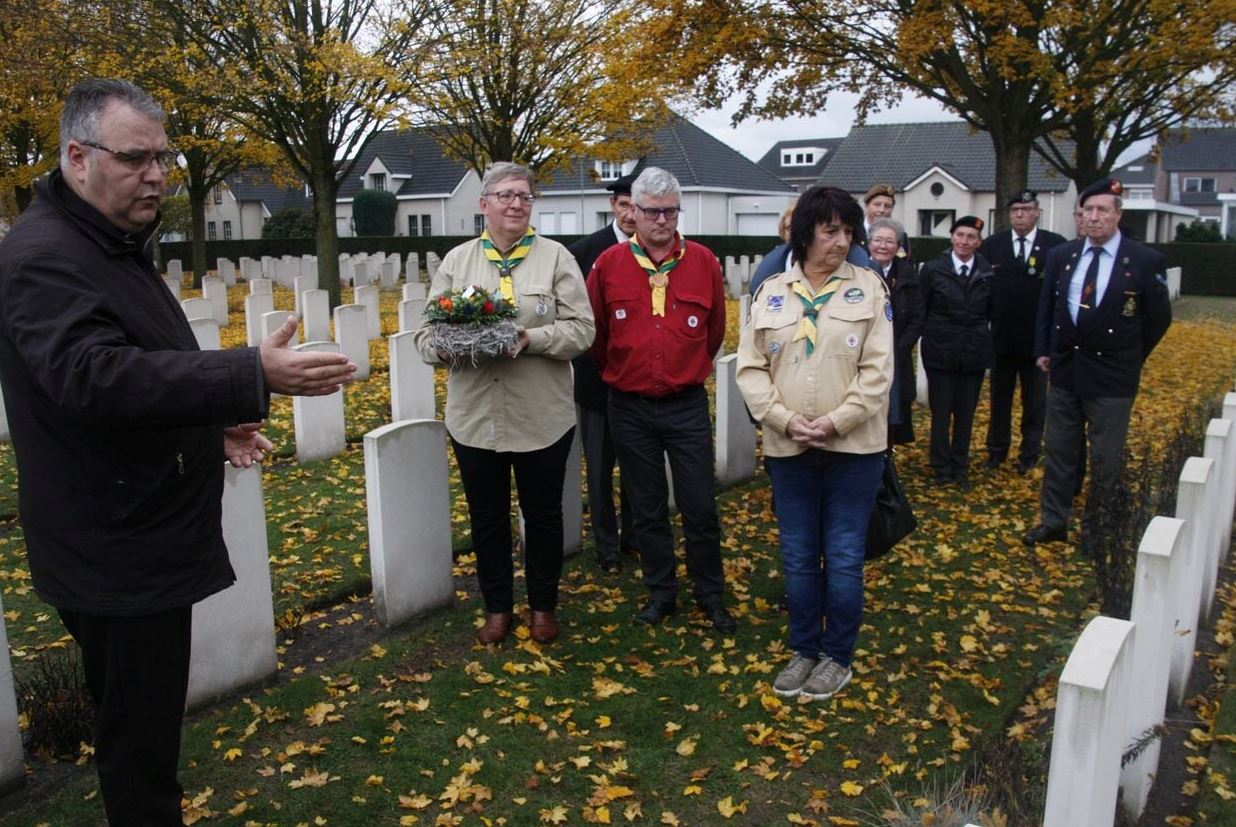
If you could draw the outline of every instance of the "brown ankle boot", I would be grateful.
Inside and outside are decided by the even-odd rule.
[[[476,636],[479,642],[486,645],[500,643],[508,636],[511,626],[513,616],[511,612],[487,613],[484,625],[478,630]]]
[[[531,612],[530,633],[531,638],[540,643],[550,643],[559,635],[554,611],[533,611]]]

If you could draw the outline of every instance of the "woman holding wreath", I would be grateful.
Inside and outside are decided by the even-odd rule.
[[[789,608],[789,642],[794,656],[773,683],[777,695],[822,700],[845,688],[852,676],[851,661],[862,615],[864,557],[868,522],[883,472],[889,397],[894,372],[892,310],[885,282],[873,271],[845,261],[855,231],[862,226],[863,212],[851,195],[837,188],[816,186],[800,197],[791,221],[790,240],[795,264],[789,271],[769,278],[756,294],[739,344],[737,382],[753,415],[762,423],[764,453],[772,482]]]
[[[510,488],[512,470],[525,523],[525,567],[531,638],[549,643],[558,635],[556,609],[564,546],[562,500],[565,472],[575,424],[570,360],[588,348],[594,334],[593,318],[583,279],[572,255],[561,244],[538,235],[529,224],[534,197],[532,172],[521,166],[501,161],[488,168],[481,184],[480,210],[487,226],[482,235],[447,252],[433,278],[428,299],[476,286],[515,304],[518,337],[507,354],[478,361],[454,358],[435,349],[429,324],[423,322],[416,334],[417,346],[426,362],[450,364],[445,423],[456,458],[469,511],[478,578],[487,616],[476,637],[484,644],[499,643],[511,632],[514,604]]]

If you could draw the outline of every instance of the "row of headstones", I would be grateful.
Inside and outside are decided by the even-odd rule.
[[[1236,490],[1236,393],[1225,395],[1222,419],[1211,419],[1206,430],[1203,457],[1189,457],[1181,470],[1174,518],[1156,516],[1145,531],[1138,550],[1130,621],[1098,615],[1087,625],[1072,650],[1059,681],[1043,827],[1101,827],[1115,823],[1117,800],[1133,822],[1142,814],[1158,770],[1161,726],[1168,710],[1178,709],[1184,702],[1199,626],[1211,617],[1218,576],[1230,548]],[[1122,755],[1136,753],[1122,768]]]
[[[341,281],[354,287],[364,285],[377,283],[383,290],[394,290],[401,274],[408,284],[421,282],[420,255],[416,252],[409,253],[402,262],[397,254],[387,254],[379,252],[380,253],[340,254],[340,273]],[[441,260],[435,252],[427,251],[425,258],[425,270],[428,280],[432,281]]]
[[[344,254],[339,255],[340,283],[354,287],[375,284],[382,290],[394,290],[401,275],[409,282],[420,282],[420,258],[418,252],[409,253],[402,262],[398,254],[374,253]],[[229,259],[219,258],[216,262],[217,277],[228,287],[234,286],[238,275],[248,281],[266,279],[291,289],[299,278],[316,287],[318,276],[317,258],[311,254],[298,257],[288,256],[278,257],[264,256],[259,259],[240,257],[239,272],[236,264]],[[170,287],[175,283],[174,292],[178,291],[184,272],[181,260],[173,259],[167,262],[165,277]],[[425,264],[428,278],[432,280],[441,258],[431,251],[426,254]]]
[[[723,272],[727,294],[732,298],[740,298],[745,295],[752,276],[762,260],[763,255],[749,256],[744,255],[740,257],[727,256],[723,266]]]

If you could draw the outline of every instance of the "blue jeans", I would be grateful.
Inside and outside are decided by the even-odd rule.
[[[767,466],[772,480],[789,610],[790,646],[795,652],[812,659],[825,655],[848,667],[861,623],[863,602],[863,567],[868,523],[883,471],[884,454],[849,454],[811,449],[794,457],[768,457]]]

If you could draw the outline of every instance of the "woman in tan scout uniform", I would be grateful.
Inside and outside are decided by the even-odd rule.
[[[429,300],[449,290],[461,291],[474,284],[516,303],[519,337],[508,356],[451,365],[445,420],[456,456],[469,509],[478,578],[488,616],[477,637],[484,643],[498,643],[508,635],[513,617],[513,569],[510,518],[510,480],[512,469],[525,524],[525,563],[531,637],[544,643],[557,637],[556,608],[563,553],[562,491],[575,420],[570,360],[587,349],[594,335],[593,317],[584,282],[573,256],[559,243],[537,235],[530,225],[533,177],[526,168],[506,162],[494,164],[483,177],[480,210],[487,222],[484,234],[447,252],[431,284]],[[415,337],[423,358],[432,364],[442,361],[431,343],[428,324],[422,324]]]
[[[774,682],[774,692],[784,697],[829,698],[852,679],[850,664],[862,614],[862,577],[867,525],[881,476],[887,439],[888,399],[894,372],[892,310],[885,284],[875,272],[845,262],[855,230],[862,226],[863,212],[851,195],[832,187],[814,187],[800,198],[791,222],[792,270],[769,278],[753,298],[751,314],[742,331],[738,357],[738,384],[754,416],[763,424],[764,452],[774,491],[790,617],[790,645],[796,654]]]

